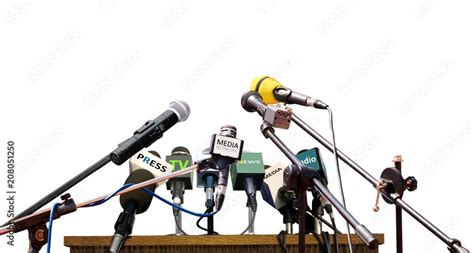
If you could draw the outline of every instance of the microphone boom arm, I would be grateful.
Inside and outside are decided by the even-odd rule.
[[[449,237],[409,205],[400,198],[395,195],[390,194],[382,190],[381,192],[385,198],[389,200],[394,204],[401,208],[447,245],[451,252],[470,252],[466,248],[462,247],[460,241]],[[313,129],[296,115],[293,112],[291,120],[331,152],[334,152],[333,145],[321,135]],[[377,180],[360,166],[337,148],[337,153],[339,158],[350,167],[375,187],[377,186]]]
[[[265,138],[269,138],[300,171],[300,184],[303,183],[299,188],[297,193],[299,214],[299,238],[300,252],[304,252],[304,235],[305,231],[304,224],[304,215],[306,207],[306,190],[307,190],[303,181],[304,173],[303,165],[293,152],[282,142],[274,132],[273,127],[265,123],[261,124],[261,131]],[[357,221],[343,206],[329,191],[326,186],[317,179],[313,177],[312,182],[316,188],[339,212],[351,225],[355,230],[361,239],[372,249],[376,247],[379,243],[377,239],[372,235],[370,231]]]

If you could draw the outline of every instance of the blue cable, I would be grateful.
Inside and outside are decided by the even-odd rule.
[[[146,188],[142,188],[142,190],[155,197],[167,204],[186,213],[199,217],[209,217],[214,215],[219,211],[216,211],[211,213],[207,213],[201,214],[203,213],[198,213],[188,210],[165,199],[158,195],[152,191]],[[125,184],[107,197],[103,199],[83,207],[92,207],[100,205],[104,203],[113,197],[119,192],[135,184],[132,183],[128,183],[130,184]]]
[[[83,207],[92,207],[100,205],[106,202],[113,197],[119,192],[135,184],[129,183],[129,184],[125,184],[118,189],[116,191],[105,198],[96,202],[95,202]]]
[[[197,213],[186,209],[167,200],[158,195],[152,191],[146,188],[142,188],[144,191],[167,204],[184,212],[195,216],[202,217],[209,217],[214,215],[219,211],[215,211],[211,213]],[[52,238],[53,220],[54,216],[54,212],[60,205],[60,203],[54,203],[51,209],[50,214],[49,221],[48,236],[47,249],[47,253],[50,253],[51,242]],[[106,202],[113,197],[119,192],[133,185],[135,185],[131,183],[125,184],[118,189],[113,193],[103,199],[83,207],[92,207],[100,205]]]
[[[47,253],[50,253],[50,250],[52,238],[53,221],[54,215],[54,211],[59,207],[60,203],[54,203],[52,207],[50,212],[49,223],[48,233],[47,248]]]
[[[186,213],[199,217],[209,217],[214,215],[219,211],[215,211],[211,213],[203,213],[205,214],[200,213],[196,213],[192,211],[188,210],[165,199],[158,195],[152,191],[146,188],[142,188],[142,190],[143,190],[149,194],[169,205]]]

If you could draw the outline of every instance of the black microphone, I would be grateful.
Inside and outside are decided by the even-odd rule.
[[[191,172],[184,175],[179,176],[171,179],[166,183],[168,190],[171,190],[172,198],[174,204],[181,205],[184,203],[184,197],[185,189],[193,190],[192,189],[193,173]],[[192,157],[188,149],[182,146],[178,146],[173,149],[171,155],[166,157],[166,161],[171,164],[174,172],[179,171],[191,166],[192,162]],[[174,215],[177,216],[180,210],[173,208]]]
[[[263,76],[257,78],[252,81],[251,86],[251,91],[255,91],[259,93],[262,97],[265,103],[270,104],[281,102],[288,104],[296,104],[313,107],[320,109],[325,109],[329,106],[321,101],[294,91],[284,86],[275,79],[271,77],[267,76]]]
[[[230,169],[233,188],[234,191],[245,191],[248,197],[248,206],[253,210],[251,211],[256,212],[257,208],[256,190],[260,190],[265,174],[263,159],[261,153],[243,152],[241,160],[233,164]]]
[[[190,111],[189,105],[183,101],[175,101],[170,104],[168,109],[154,120],[147,121],[144,125],[134,132],[133,136],[118,145],[118,146],[110,155],[111,160],[119,166],[136,153],[142,149],[149,146],[157,140],[162,137],[163,133],[166,131],[178,122],[184,121],[189,117]]]
[[[278,163],[272,166],[265,165],[265,177],[260,190],[263,200],[281,213],[283,217],[283,221],[287,234],[293,234],[292,224],[297,223],[299,215],[297,210],[294,207],[294,202],[296,199],[296,193],[285,190],[283,183],[283,177],[285,165]],[[315,218],[305,212],[305,226],[308,231],[314,231]]]
[[[145,212],[150,206],[153,196],[140,189],[137,189],[120,195],[120,203],[124,211],[119,216],[114,226],[115,230],[109,252],[113,253],[120,252],[122,246],[125,240],[132,232],[135,219],[135,215]],[[154,178],[154,174],[149,171],[144,169],[139,169],[132,172],[131,173],[125,182],[125,184],[133,183],[134,184],[143,182]],[[154,192],[156,185],[150,185],[143,188],[145,188]]]
[[[299,151],[297,154],[298,159],[305,165],[313,169],[317,172],[318,176],[321,180],[320,180],[326,187],[328,184],[327,173],[319,148],[312,148]],[[324,196],[322,196],[320,192],[313,188],[311,191],[313,195],[313,211],[315,215],[323,215],[323,209],[333,218],[332,206],[331,205]]]
[[[265,165],[265,174],[264,181],[262,185],[260,190],[263,200],[276,209],[283,215],[283,222],[286,226],[286,231],[289,235],[293,233],[292,228],[292,224],[297,221],[296,216],[295,217],[296,212],[292,205],[295,198],[294,194],[285,191],[283,184],[283,176],[285,165],[279,163],[272,166]]]

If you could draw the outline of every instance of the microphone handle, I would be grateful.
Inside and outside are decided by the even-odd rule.
[[[226,190],[228,182],[229,166],[228,166],[219,171],[218,184],[218,186],[216,192],[216,206],[217,210],[220,210],[222,208],[224,201],[226,193]]]
[[[205,187],[206,199],[205,206],[208,208],[213,208],[215,204],[214,201],[214,192],[215,176],[211,174],[209,174],[205,176]]]
[[[113,236],[111,246],[109,252],[114,253],[120,252],[122,246],[126,238],[132,231],[135,219],[135,215],[137,210],[137,205],[135,201],[129,201],[125,209],[119,216],[114,227],[115,227],[115,232]]]
[[[255,211],[256,213],[257,207],[256,190],[254,178],[250,177],[246,177],[248,178],[245,178],[244,185],[245,191],[248,197],[248,204],[254,213]]]
[[[121,165],[123,163],[136,153],[142,149],[149,146],[164,135],[162,134],[177,123],[179,119],[175,112],[171,110],[167,110],[155,119],[147,121],[144,125],[134,132],[133,136],[118,145],[118,146],[115,150],[111,152],[110,157],[112,161],[117,165]]]
[[[110,253],[119,253],[122,247],[124,241],[124,237],[118,234],[114,234],[112,238],[112,241],[111,246],[109,250]]]

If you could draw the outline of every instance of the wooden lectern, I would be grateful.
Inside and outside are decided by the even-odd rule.
[[[233,253],[248,252],[269,253],[282,252],[276,235],[205,235],[177,236],[173,235],[171,236],[131,236],[125,243],[121,251],[123,253],[179,253],[183,252],[188,253]],[[107,253],[111,242],[111,236],[66,236],[64,239],[64,245],[70,248],[70,253]],[[357,235],[352,235],[353,247],[354,253],[376,253],[379,249],[369,250]],[[317,241],[313,235],[306,235],[306,252],[312,252],[317,253],[321,252]],[[287,247],[290,253],[294,253],[298,252],[298,235],[286,235],[286,241]],[[339,248],[341,253],[349,252],[347,237],[346,235],[338,235]],[[384,234],[374,234],[381,244],[384,242]],[[331,234],[330,239],[330,243],[333,249],[333,237]]]

